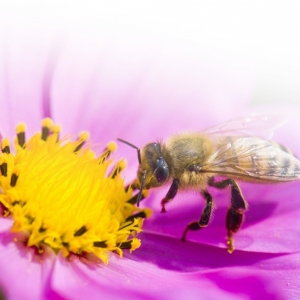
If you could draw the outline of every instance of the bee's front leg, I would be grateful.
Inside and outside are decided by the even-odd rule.
[[[174,179],[166,195],[162,200],[161,202],[162,208],[161,212],[164,213],[166,212],[165,205],[175,197],[177,193],[179,185],[179,181],[178,179]]]
[[[186,240],[186,236],[189,230],[194,231],[195,231],[207,226],[210,220],[211,215],[212,213],[213,205],[212,196],[205,190],[201,192],[203,193],[202,194],[205,199],[206,203],[206,205],[203,210],[199,221],[193,222],[188,224],[182,236],[181,240],[184,241]]]
[[[140,189],[140,185],[138,179],[134,179],[131,183],[126,185],[125,187],[125,191],[127,191],[131,188],[133,191],[138,190]]]
[[[140,185],[138,180],[136,178],[135,180],[131,182],[131,183],[124,187],[126,192],[130,189],[132,189],[132,191],[140,190]],[[138,195],[139,194],[135,194],[132,198],[130,198],[127,202],[131,204],[135,204],[137,203]],[[139,200],[141,201],[148,195],[148,191],[146,190],[144,190],[142,196],[143,197]]]
[[[239,229],[244,219],[244,213],[247,208],[247,204],[243,196],[239,187],[235,181],[231,179],[227,179],[219,182],[215,182],[213,178],[208,182],[209,185],[217,188],[222,189],[230,185],[231,187],[231,204],[227,212],[226,221],[226,226],[228,233],[228,253],[232,253],[234,249],[233,244],[233,233],[236,233]]]

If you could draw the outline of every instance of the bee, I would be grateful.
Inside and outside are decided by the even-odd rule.
[[[248,207],[237,181],[243,181],[259,183],[274,183],[294,181],[300,179],[300,161],[285,147],[269,140],[274,129],[284,123],[276,116],[252,115],[245,118],[236,119],[207,129],[200,132],[176,134],[168,138],[163,142],[156,142],[148,143],[141,149],[122,139],[118,140],[136,149],[138,154],[139,166],[137,175],[139,186],[139,192],[137,198],[137,206],[142,198],[143,190],[162,186],[172,181],[169,190],[161,202],[162,212],[166,212],[165,205],[174,198],[179,190],[196,190],[205,199],[205,206],[199,219],[187,225],[182,236],[182,241],[186,241],[186,236],[189,231],[195,231],[205,227],[209,224],[213,209],[213,198],[206,188],[213,187],[220,189],[230,187],[231,191],[230,204],[226,217],[227,241],[228,252],[232,253],[234,249],[233,240],[233,234],[239,230],[244,220],[244,215]],[[222,176],[222,180],[216,181],[215,176]]]

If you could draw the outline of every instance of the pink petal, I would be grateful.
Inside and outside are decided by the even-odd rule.
[[[0,235],[0,251],[1,255],[0,260],[0,276],[1,288],[2,288],[6,299],[28,299],[32,300],[37,299],[48,299],[48,295],[52,294],[47,289],[47,282],[51,273],[52,268],[55,257],[50,251],[41,263],[39,260],[41,258],[35,256],[32,251],[27,248],[18,245],[12,240],[12,236],[10,232],[2,233]],[[1,229],[3,224],[2,219],[1,219]]]
[[[207,276],[203,273],[180,273],[162,269],[157,267],[151,262],[138,263],[129,259],[121,259],[111,256],[109,266],[101,266],[97,267],[84,265],[78,260],[69,263],[62,259],[58,259],[54,269],[53,276],[52,287],[58,294],[67,299],[71,299],[84,297],[90,299],[98,299],[101,297],[108,299],[122,299],[126,298],[137,299],[143,298],[154,299],[158,297],[161,299],[182,299],[183,295],[191,299],[198,299],[200,294],[203,299],[240,299],[234,291],[239,291],[245,295],[257,293],[269,299],[271,295],[282,294],[276,288],[271,291],[266,291],[265,288],[270,280],[254,272],[250,275],[246,272],[233,270],[230,276],[235,277],[238,282],[252,278],[250,281],[257,288],[255,292],[246,282],[243,287],[231,285],[231,288],[223,286],[218,286],[220,278],[224,277],[229,280],[229,270],[212,272],[208,271]]]
[[[300,215],[299,182],[274,185],[267,185],[244,183],[241,184],[241,188],[245,197],[249,204],[249,208],[245,215],[245,220],[239,232],[234,235],[235,244],[235,248],[246,251],[254,251],[276,253],[286,253],[300,251],[300,245],[298,241],[300,224],[299,213]],[[201,196],[191,192],[180,193],[167,207],[167,213],[163,214],[160,213],[160,201],[166,193],[166,189],[157,191],[153,189],[151,197],[142,202],[141,206],[150,206],[154,208],[154,215],[149,219],[145,220],[144,226],[144,230],[148,232],[174,237],[180,239],[186,226],[189,222],[199,220],[205,202]],[[187,241],[194,241],[219,247],[226,248],[226,236],[227,234],[225,224],[226,213],[229,206],[229,189],[219,191],[211,188],[210,191],[213,196],[215,204],[215,210],[211,221],[208,227],[194,232],[189,232],[187,236]]]

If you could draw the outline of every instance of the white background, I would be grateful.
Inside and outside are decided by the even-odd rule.
[[[31,23],[38,29],[43,28],[44,34],[58,32],[66,34],[88,36],[92,39],[104,35],[109,38],[123,39],[124,47],[130,47],[131,43],[136,47],[139,40],[142,45],[146,40],[148,45],[154,45],[163,49],[166,44],[174,49],[186,48],[201,53],[202,59],[209,61],[217,67],[219,63],[228,67],[238,67],[248,74],[253,82],[253,93],[251,103],[300,103],[300,1],[181,1],[42,1],[2,1],[0,7],[0,26],[1,34],[9,34],[12,26],[21,28]]]

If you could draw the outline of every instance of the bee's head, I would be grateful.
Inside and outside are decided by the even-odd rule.
[[[140,183],[140,190],[137,201],[137,205],[139,205],[139,202],[142,196],[142,191],[145,187],[145,189],[149,189],[154,187],[158,187],[166,183],[170,176],[169,168],[166,162],[162,156],[160,144],[158,143],[150,143],[144,146],[141,151],[138,147],[123,140],[117,139],[120,141],[136,149],[137,149],[138,155],[139,164],[140,164],[138,171],[138,179]]]
[[[153,187],[157,187],[165,184],[168,180],[170,175],[168,166],[166,162],[162,156],[160,144],[158,143],[148,143],[141,151],[141,159],[139,168],[138,173],[138,178],[141,183],[144,176],[144,188],[148,189]]]

